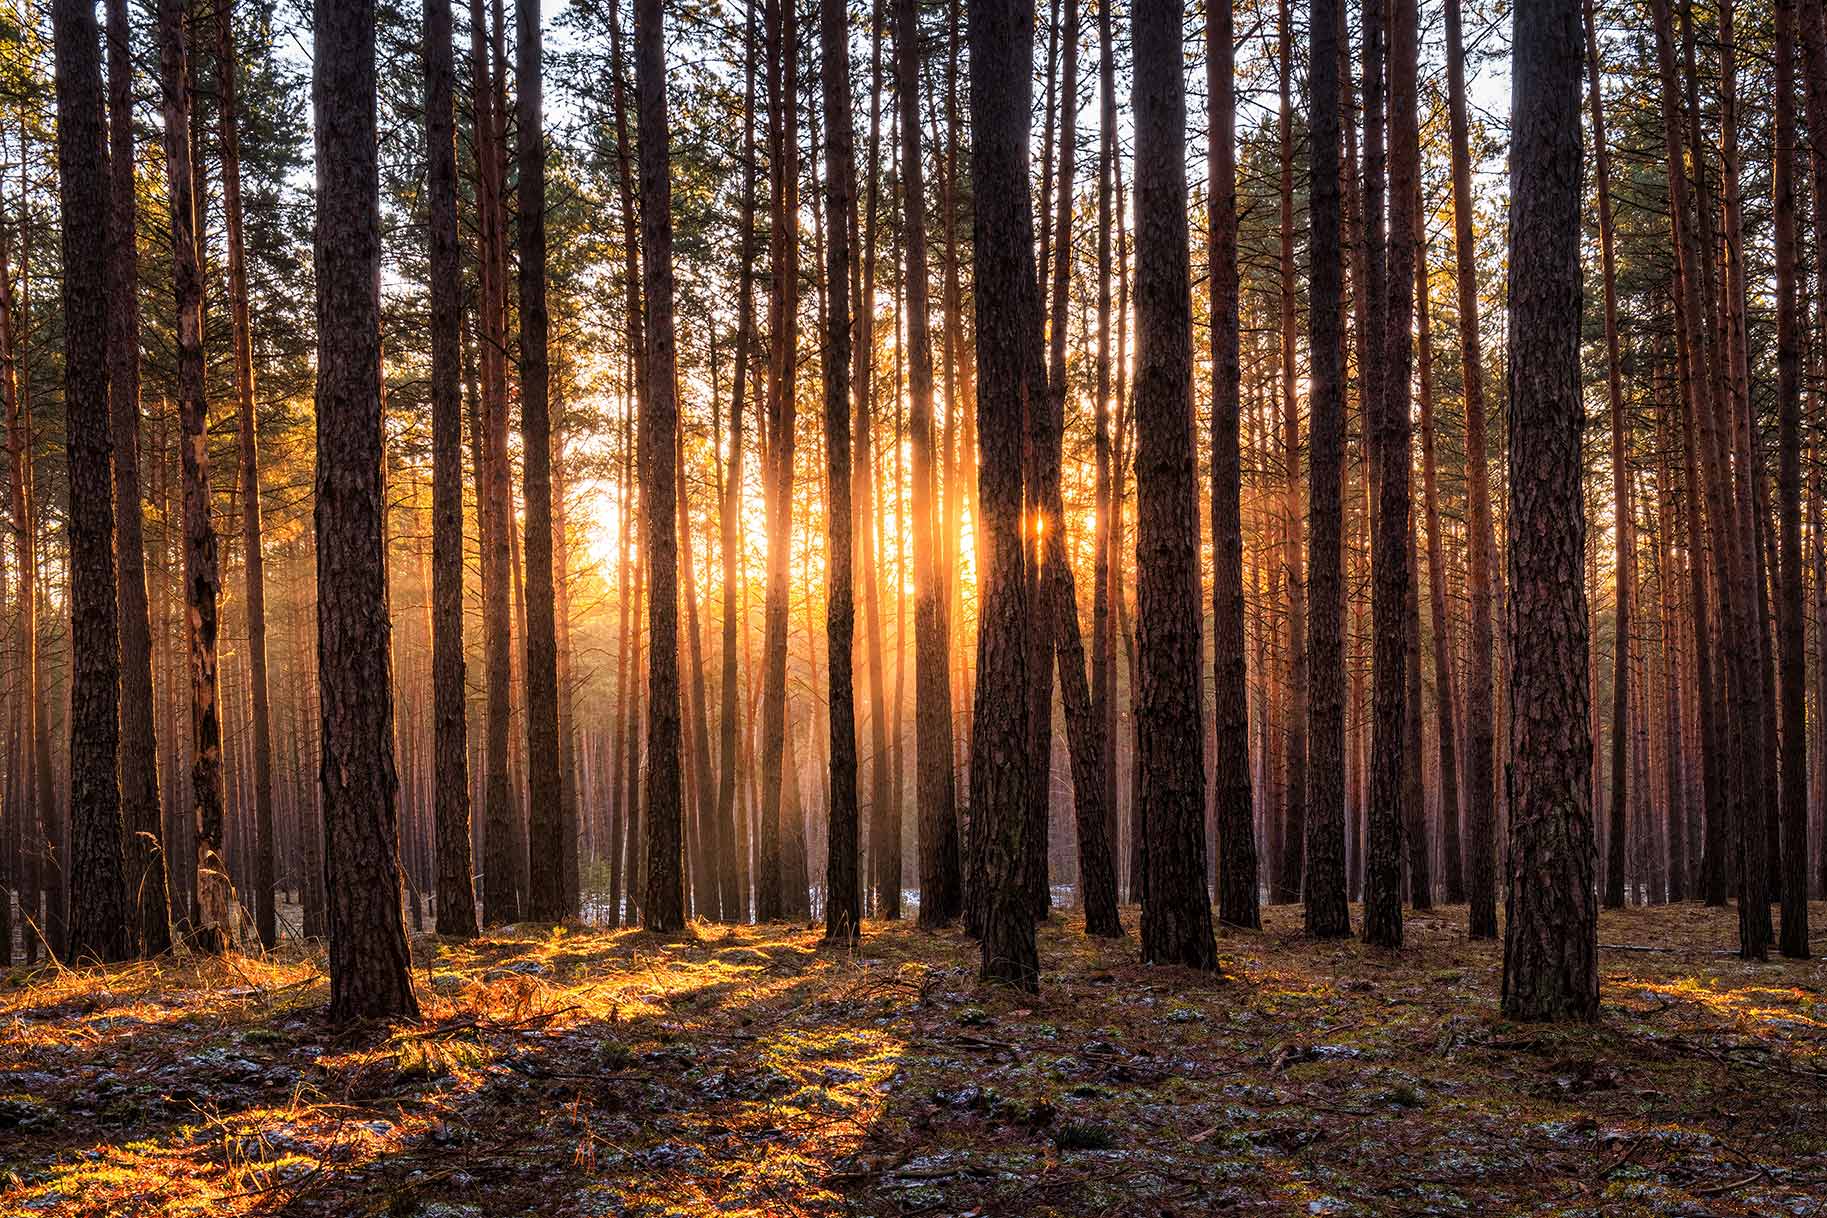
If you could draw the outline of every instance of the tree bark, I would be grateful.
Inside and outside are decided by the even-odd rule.
[[[977,405],[981,460],[976,504],[985,565],[981,566],[977,675],[970,773],[971,799],[969,903],[981,946],[980,978],[1038,990],[1038,957],[1026,873],[1031,859],[1028,791],[1040,765],[1032,755],[1028,565],[1022,527],[1023,405],[1040,395],[1040,308],[1034,262],[1028,155],[1032,82],[1033,0],[985,0],[969,12],[971,144],[971,174],[974,197],[973,254],[978,347]]]
[[[140,431],[137,218],[131,46],[125,0],[108,0],[107,21],[110,204],[113,245],[109,263],[108,343],[117,565],[117,601],[121,658],[120,713],[120,780],[126,876],[130,901],[138,912],[136,943],[142,955],[158,955],[170,947],[171,927],[165,868],[157,747],[153,715],[151,635],[146,584],[138,450]]]
[[[177,373],[182,443],[186,591],[191,683],[192,798],[195,829],[196,881],[191,914],[193,941],[204,950],[224,950],[229,943],[233,894],[222,858],[224,809],[217,671],[217,606],[221,583],[218,543],[211,515],[202,318],[203,288],[199,246],[198,208],[192,174],[191,115],[185,0],[160,0],[161,74],[177,318]]]
[[[913,549],[915,589],[915,716],[921,900],[918,925],[927,930],[946,925],[953,913],[945,896],[958,867],[958,833],[953,759],[949,627],[945,579],[939,564],[944,548],[934,515],[936,459],[925,215],[924,163],[921,155],[919,102],[920,48],[916,0],[897,0],[894,11],[896,86],[902,136],[901,177],[906,268],[908,361],[911,408]]]
[[[1583,414],[1580,398],[1580,14],[1577,0],[1547,0],[1516,9],[1513,51],[1508,403],[1510,496],[1508,634],[1510,669],[1509,875],[1502,1003],[1507,1017],[1528,1020],[1594,1020],[1599,1010],[1587,702],[1588,621],[1582,574],[1585,526],[1579,453]]]
[[[537,921],[555,921],[578,912],[567,905],[563,871],[566,830],[560,765],[554,553],[548,308],[546,300],[545,137],[543,127],[542,38],[537,0],[516,0],[518,224],[520,398],[524,466],[526,642],[525,674],[527,711],[529,915]]]
[[[462,287],[458,232],[454,92],[455,68],[450,0],[426,0],[424,16],[424,52],[431,306],[433,497],[432,647],[434,738],[433,800],[436,847],[437,933],[467,939],[478,934],[472,864],[463,625],[463,495],[460,378]]]
[[[99,33],[93,5],[76,0],[59,0],[52,5],[57,113],[57,162],[62,214],[65,416],[69,487],[68,544],[71,671],[69,721],[69,912],[67,957],[74,962],[122,960],[132,955],[138,938],[123,871],[122,808],[118,779],[120,660],[117,613],[108,362],[108,303],[93,287],[107,280],[110,257],[110,196]]]
[[[851,281],[850,216],[854,201],[855,177],[849,65],[847,6],[843,0],[822,0],[820,13],[823,101],[827,124],[825,147],[825,207],[829,232],[825,268],[828,294],[823,365],[827,483],[826,628],[830,755],[825,918],[827,943],[852,943],[860,936],[859,823],[852,648],[854,629],[850,389],[851,369]]]
[[[651,652],[648,705],[647,881],[643,912],[645,928],[668,934],[684,927],[685,907],[682,842],[680,689],[679,685],[676,448],[679,442],[674,347],[671,189],[663,8],[661,0],[636,0],[634,33],[641,197],[641,252],[644,277],[647,391],[641,418],[642,517],[649,557],[649,628]]]
[[[1280,181],[1279,239],[1280,417],[1284,528],[1281,541],[1284,584],[1288,599],[1285,644],[1288,652],[1289,694],[1286,706],[1284,762],[1286,768],[1283,843],[1275,877],[1279,902],[1299,901],[1304,868],[1309,704],[1309,687],[1304,560],[1301,540],[1299,406],[1296,394],[1296,310],[1293,197],[1295,152],[1291,90],[1293,39],[1288,0],[1278,5],[1278,69],[1279,91],[1278,142]]]
[[[332,1021],[417,1016],[401,903],[386,570],[383,537],[384,499],[380,324],[380,219],[376,129],[375,9],[371,0],[315,0],[313,41],[317,198],[315,257],[318,331],[316,512],[319,694],[322,729],[321,762]]]
[[[1778,614],[1780,644],[1782,849],[1780,863],[1781,953],[1789,958],[1807,958],[1810,953],[1807,900],[1808,822],[1806,692],[1801,523],[1801,338],[1798,317],[1794,170],[1795,148],[1795,0],[1775,0],[1775,69],[1773,185],[1777,296],[1780,548]]]
[[[1466,704],[1467,745],[1467,860],[1470,937],[1497,937],[1494,688],[1492,659],[1495,647],[1492,607],[1492,552],[1494,544],[1486,437],[1486,410],[1471,185],[1461,0],[1445,0],[1445,18],[1451,139],[1458,325],[1464,385],[1465,445],[1467,475],[1470,626]]]
[[[1309,320],[1310,378],[1310,470],[1309,499],[1311,616],[1307,620],[1308,751],[1304,854],[1305,927],[1313,936],[1334,937],[1350,934],[1345,861],[1345,678],[1342,621],[1345,593],[1342,565],[1345,365],[1342,300],[1343,286],[1341,145],[1342,105],[1341,5],[1335,0],[1312,4],[1310,213],[1311,305]],[[1238,708],[1243,706],[1241,587],[1239,581],[1234,612],[1237,620],[1232,667]],[[1218,442],[1228,445],[1226,467],[1235,461],[1235,426]],[[1247,803],[1235,815],[1238,833],[1248,832]],[[1223,672],[1229,643],[1221,636],[1215,645]],[[1236,764],[1247,764],[1247,753],[1240,752]]]
[[[1135,58],[1137,277],[1136,469],[1138,492],[1138,656],[1141,678],[1136,715],[1142,800],[1147,810],[1147,884],[1142,916],[1143,961],[1217,970],[1216,950],[1204,881],[1204,776],[1202,754],[1196,455],[1192,432],[1188,205],[1185,169],[1185,87],[1181,51],[1183,10],[1178,0],[1138,0],[1132,16]]]

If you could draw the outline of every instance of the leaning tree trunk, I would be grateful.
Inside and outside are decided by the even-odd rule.
[[[1031,755],[1027,557],[1021,529],[1023,408],[1040,394],[1039,305],[1033,250],[1028,156],[1032,81],[1033,0],[983,0],[969,14],[972,185],[975,197],[973,255],[978,346],[977,401],[980,460],[977,502],[987,565],[980,568],[982,583],[971,767],[970,916],[981,942],[981,978],[1038,989],[1038,954],[1026,883],[1029,785],[1038,780],[1039,761]]]
[[[679,441],[675,380],[671,192],[662,0],[637,0],[634,32],[641,196],[641,249],[644,274],[647,392],[641,419],[644,526],[650,560],[649,623],[651,654],[649,677],[648,802],[646,821],[647,878],[643,923],[649,931],[672,933],[684,927],[685,903],[682,848],[681,737],[678,630],[677,509],[674,452]]]
[[[1344,847],[1345,745],[1343,515],[1345,361],[1342,302],[1343,285],[1341,148],[1342,98],[1339,0],[1313,4],[1312,121],[1310,246],[1312,265],[1310,329],[1311,388],[1309,517],[1311,534],[1309,584],[1312,600],[1308,622],[1309,750],[1305,859],[1305,924],[1309,933],[1325,938],[1350,934]],[[1235,685],[1240,709],[1244,695],[1241,586],[1236,593]],[[1235,465],[1236,433],[1231,426],[1226,461]],[[1237,832],[1249,833],[1248,807],[1244,805]],[[1223,666],[1226,642],[1216,643]],[[1247,766],[1247,740],[1238,763]],[[1229,324],[1235,325],[1235,295]]]
[[[1192,368],[1187,193],[1185,166],[1185,87],[1181,52],[1183,9],[1179,0],[1138,0],[1132,17],[1135,52],[1137,280],[1136,449],[1139,695],[1136,716],[1142,802],[1147,809],[1146,884],[1141,936],[1144,961],[1216,970],[1218,960],[1204,881],[1204,777],[1202,754],[1196,457],[1190,409]]]
[[[321,765],[332,1021],[419,1016],[401,910],[386,563],[382,537],[384,508],[380,319],[380,218],[376,123],[375,9],[372,0],[316,0],[313,44],[317,195],[315,258],[318,328],[316,518]]]
[[[108,107],[110,134],[110,205],[114,241],[109,267],[108,331],[109,387],[113,441],[118,613],[121,658],[120,717],[120,783],[128,897],[138,910],[138,946],[143,955],[156,956],[170,947],[171,931],[153,708],[152,650],[146,582],[139,463],[140,416],[137,215],[131,38],[125,0],[107,0]]]
[[[1512,1018],[1593,1020],[1599,1008],[1587,701],[1588,619],[1582,572],[1585,532],[1580,446],[1583,417],[1579,368],[1581,196],[1580,15],[1578,0],[1542,0],[1516,9],[1513,55],[1514,124],[1510,186],[1508,403],[1510,512],[1507,643],[1510,665],[1509,874],[1503,981],[1503,1011]]]
[[[177,317],[177,378],[182,445],[185,580],[191,679],[192,775],[196,874],[191,927],[195,944],[206,950],[223,950],[229,944],[233,893],[222,857],[224,820],[221,729],[217,699],[217,623],[221,579],[218,546],[211,510],[202,318],[203,288],[191,143],[191,109],[185,0],[160,0],[159,17],[161,78]]]
[[[432,664],[434,732],[433,800],[436,866],[436,927],[438,934],[471,939],[478,933],[472,868],[463,621],[462,427],[460,389],[462,289],[458,228],[454,96],[455,71],[450,0],[428,0],[424,7],[429,254],[431,305],[433,508]]]
[[[67,955],[72,961],[116,961],[132,955],[138,940],[123,872],[122,811],[118,779],[120,659],[118,645],[108,362],[108,301],[97,289],[109,276],[111,216],[99,31],[92,2],[59,0],[52,7],[56,71],[57,157],[62,213],[65,409],[69,488],[68,544],[71,671],[69,722],[69,913]]]
[[[271,948],[277,938],[271,726],[268,687],[263,542],[248,288],[244,258],[237,100],[238,86],[232,7],[219,14],[217,71],[223,182],[238,411],[239,444],[253,761],[252,770],[255,821],[254,874],[257,931],[263,945]]]
[[[546,289],[545,140],[543,128],[542,49],[539,8],[536,0],[516,0],[519,320],[520,324],[520,391],[524,471],[526,625],[525,636],[528,790],[529,916],[540,921],[555,921],[578,912],[567,905],[566,894],[576,886],[566,883],[563,873],[566,834],[575,838],[575,825],[565,823],[559,744],[558,669],[554,575],[553,494]]]

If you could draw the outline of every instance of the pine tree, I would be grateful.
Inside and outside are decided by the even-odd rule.
[[[313,31],[317,198],[315,253],[318,325],[316,516],[321,767],[331,994],[329,1012],[333,1023],[365,1018],[418,1018],[401,905],[388,602],[382,520],[384,508],[379,285],[381,246],[376,129],[375,9],[372,0],[315,0]]]
[[[1511,1018],[1592,1020],[1598,1015],[1597,916],[1594,888],[1587,674],[1588,618],[1582,571],[1586,529],[1579,457],[1583,412],[1580,398],[1579,331],[1582,280],[1579,267],[1581,26],[1578,0],[1544,0],[1516,8],[1513,40],[1508,412],[1510,497],[1508,634],[1511,766],[1509,780],[1510,836],[1503,989],[1503,1010]]]
[[[108,365],[108,304],[92,286],[106,282],[109,270],[111,213],[99,35],[94,6],[81,0],[57,0],[52,7],[56,69],[57,161],[62,211],[65,409],[70,505],[68,522],[70,642],[73,668],[70,687],[69,897],[68,956],[75,961],[116,961],[132,955],[137,937],[123,873],[121,792],[118,781],[120,659],[118,640]]]

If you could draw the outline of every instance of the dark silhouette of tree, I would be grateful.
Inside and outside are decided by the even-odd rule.
[[[641,200],[641,251],[644,279],[647,391],[641,414],[642,505],[649,560],[649,627],[650,637],[646,895],[643,907],[644,926],[652,932],[676,932],[685,922],[681,781],[681,734],[678,644],[678,567],[676,449],[679,441],[675,375],[674,292],[669,136],[662,0],[636,0],[634,33]]]
[[[1185,86],[1181,51],[1183,10],[1178,0],[1138,0],[1131,15],[1135,60],[1137,328],[1136,416],[1138,659],[1141,678],[1136,711],[1142,801],[1147,810],[1146,884],[1141,935],[1144,961],[1216,970],[1215,944],[1204,879],[1204,775],[1202,761],[1197,495],[1191,405],[1191,308],[1185,144]]]
[[[455,64],[450,0],[425,0],[423,25],[427,154],[427,186],[431,312],[433,495],[432,679],[434,704],[433,789],[438,934],[471,939],[478,933],[472,868],[463,628],[463,496],[460,379],[462,288],[458,231],[454,94]]]
[[[140,420],[138,264],[131,34],[125,0],[107,0],[107,30],[110,202],[113,243],[109,266],[108,321],[108,375],[113,442],[117,592],[121,662],[120,701],[120,788],[128,898],[138,911],[137,945],[142,955],[158,955],[170,947],[171,932],[153,704],[152,642],[147,589],[139,464]]]
[[[1309,713],[1305,861],[1305,922],[1308,932],[1322,937],[1350,934],[1345,868],[1344,782],[1345,692],[1343,629],[1343,502],[1345,364],[1342,301],[1343,284],[1341,146],[1342,100],[1339,0],[1320,0],[1312,5],[1310,246],[1312,271],[1310,324],[1310,591],[1313,597],[1308,624]],[[1240,706],[1244,691],[1241,583],[1235,598],[1236,629],[1235,680]],[[1238,831],[1248,831],[1247,806]],[[1228,444],[1234,451],[1237,440],[1232,426]],[[1238,760],[1247,766],[1247,741]],[[1223,664],[1225,642],[1216,644]]]
[[[980,609],[970,779],[970,919],[981,940],[981,978],[1037,990],[1038,958],[1026,870],[1029,864],[1029,784],[1038,780],[1030,727],[1028,566],[1023,527],[1023,413],[1044,391],[1029,175],[1034,11],[1031,0],[985,0],[969,12],[971,153],[971,180],[974,197],[973,254],[977,346],[977,415],[980,456],[977,502],[986,565],[979,567]]]

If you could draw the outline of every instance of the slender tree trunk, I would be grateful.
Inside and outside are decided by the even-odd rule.
[[[850,393],[851,383],[851,281],[850,216],[854,202],[855,176],[849,64],[847,7],[843,0],[821,0],[820,20],[824,112],[827,119],[825,147],[825,207],[828,229],[825,264],[827,302],[823,364],[827,480],[826,631],[830,755],[825,919],[827,943],[853,943],[860,934],[859,827],[853,667],[854,599]]]
[[[156,734],[154,730],[151,641],[146,582],[138,449],[140,432],[138,265],[132,63],[126,0],[108,0],[107,25],[110,202],[113,245],[109,266],[108,333],[108,372],[113,441],[118,610],[121,660],[120,711],[120,784],[128,897],[138,912],[137,946],[143,955],[159,955],[169,948],[171,939],[169,900],[166,881]]]
[[[1464,383],[1465,445],[1467,475],[1470,625],[1469,662],[1466,694],[1469,930],[1473,939],[1497,937],[1496,893],[1495,733],[1493,723],[1493,677],[1492,552],[1494,544],[1486,437],[1486,407],[1483,391],[1484,372],[1480,326],[1461,11],[1461,0],[1445,0],[1459,338]]]
[[[1780,572],[1778,616],[1780,635],[1782,851],[1780,881],[1781,914],[1780,951],[1789,958],[1807,958],[1810,953],[1807,899],[1808,824],[1806,690],[1801,523],[1801,337],[1797,314],[1797,244],[1793,177],[1795,153],[1795,0],[1775,0],[1774,209],[1776,256],[1778,353]]]
[[[1510,1018],[1591,1021],[1599,1010],[1586,683],[1588,622],[1581,571],[1585,526],[1579,455],[1582,420],[1578,342],[1580,311],[1580,12],[1576,0],[1547,0],[1516,9],[1514,38],[1514,127],[1511,172],[1508,413],[1510,434],[1509,653],[1521,660],[1510,668],[1509,875],[1502,1006]]]
[[[314,100],[318,201],[315,257],[318,329],[316,519],[323,808],[332,1020],[418,1016],[401,909],[385,554],[382,539],[384,510],[380,324],[380,219],[376,129],[375,11],[371,0],[316,0],[314,27]]]
[[[432,669],[434,729],[434,812],[436,843],[437,933],[471,939],[478,933],[472,872],[463,621],[462,423],[460,393],[462,286],[458,238],[455,122],[453,115],[455,70],[450,0],[426,0],[424,18],[431,308],[433,471]]]
[[[486,684],[483,819],[483,914],[488,924],[517,922],[522,910],[516,804],[509,772],[512,684],[510,597],[512,526],[507,466],[502,191],[503,115],[499,112],[498,85],[490,68],[489,25],[481,0],[471,0],[472,94],[478,168],[477,203],[480,323],[478,333],[482,370],[482,463],[477,475]]]
[[[1433,667],[1435,679],[1440,801],[1444,863],[1444,901],[1450,905],[1466,901],[1462,855],[1457,722],[1457,680],[1454,665],[1454,640],[1446,589],[1445,550],[1439,506],[1432,359],[1431,303],[1427,265],[1425,206],[1416,208],[1417,307],[1417,347],[1419,354],[1419,413],[1422,437],[1424,518],[1426,522]]]
[[[1117,799],[1116,613],[1111,609],[1112,590],[1121,580],[1112,565],[1121,563],[1115,542],[1119,530],[1113,517],[1121,510],[1112,458],[1111,280],[1113,207],[1112,192],[1117,150],[1116,74],[1109,2],[1098,0],[1100,128],[1097,199],[1098,216],[1097,247],[1098,268],[1096,374],[1094,413],[1094,444],[1096,512],[1093,609],[1092,698],[1104,760],[1106,835],[1113,857],[1113,873],[1120,856]],[[1234,163],[1228,180],[1232,191],[1232,283],[1235,279]],[[1252,906],[1256,898],[1253,874],[1247,879]],[[1236,401],[1236,375],[1230,380],[1232,406]],[[1234,127],[1234,100],[1228,112]],[[1247,708],[1244,727],[1247,755]],[[1220,233],[1213,227],[1215,248]],[[1232,361],[1235,365],[1235,344],[1232,340]]]
[[[223,182],[238,418],[240,473],[252,734],[254,803],[254,881],[257,930],[264,945],[270,948],[276,941],[272,752],[267,664],[264,563],[251,332],[242,229],[237,59],[231,8],[218,16],[217,79]]]
[[[746,848],[738,850],[735,807],[738,765],[738,670],[739,584],[744,571],[739,522],[744,490],[743,431],[753,343],[753,288],[755,255],[755,88],[756,60],[754,0],[747,0],[744,11],[745,49],[743,192],[739,225],[740,258],[735,355],[730,413],[729,454],[720,509],[722,576],[722,627],[719,788],[717,808],[722,916],[728,922],[743,922],[748,911]]]
[[[763,683],[762,808],[758,857],[757,920],[777,921],[785,911],[782,876],[782,774],[787,726],[786,673],[795,442],[798,285],[798,144],[797,121],[798,61],[797,12],[792,0],[767,0],[769,40],[768,51],[772,180],[770,261],[773,273],[770,295],[770,345],[766,462],[768,540]]]
[[[202,318],[203,290],[197,203],[192,176],[191,115],[185,0],[160,0],[161,75],[177,314],[177,373],[182,442],[185,537],[185,572],[192,694],[192,793],[196,841],[196,880],[191,927],[196,944],[206,950],[223,950],[229,943],[233,894],[222,858],[224,805],[217,672],[217,604],[221,583],[218,544],[211,515]]]
[[[1284,757],[1286,786],[1284,843],[1275,877],[1280,902],[1299,901],[1304,867],[1309,703],[1305,573],[1301,538],[1299,408],[1296,392],[1296,327],[1293,190],[1295,153],[1291,91],[1292,31],[1288,0],[1281,0],[1278,10],[1280,220],[1279,225],[1280,424],[1283,470],[1283,577],[1288,596],[1286,627],[1289,679]]]
[[[675,453],[679,441],[674,348],[671,188],[663,8],[660,0],[636,0],[634,31],[641,195],[641,249],[644,280],[647,386],[641,419],[641,450],[643,522],[650,561],[649,626],[651,641],[648,746],[647,867],[644,924],[649,931],[668,933],[684,928],[685,888],[682,864],[681,743],[678,629],[678,555]]]
[[[1141,676],[1136,721],[1142,797],[1147,812],[1146,891],[1142,917],[1142,957],[1148,962],[1217,970],[1215,945],[1204,883],[1204,806],[1199,649],[1198,528],[1195,445],[1192,433],[1188,205],[1185,171],[1185,87],[1181,51],[1183,10],[1178,0],[1138,0],[1132,19],[1135,56],[1138,371],[1136,387],[1138,518],[1138,657]]]
[[[955,883],[959,849],[953,766],[948,607],[940,560],[945,548],[934,515],[936,461],[925,217],[924,167],[920,144],[919,81],[921,58],[916,0],[897,0],[894,11],[896,88],[901,130],[901,168],[907,272],[908,359],[911,408],[913,549],[915,590],[916,750],[921,899],[919,925],[926,930],[946,925],[953,914],[945,895]]]
[[[1345,861],[1345,687],[1342,621],[1345,593],[1342,565],[1345,365],[1342,301],[1343,282],[1340,132],[1343,119],[1339,0],[1322,0],[1311,5],[1312,45],[1311,193],[1310,232],[1312,302],[1309,323],[1311,405],[1309,511],[1312,607],[1307,623],[1307,711],[1312,720],[1306,743],[1311,755],[1303,776],[1307,785],[1304,854],[1306,929],[1315,936],[1332,937],[1350,934]],[[1232,667],[1237,707],[1242,710],[1245,678],[1242,666],[1241,582],[1235,594],[1236,641],[1217,640],[1221,672]],[[1228,468],[1237,459],[1235,422],[1217,441],[1231,449],[1223,456]],[[1238,834],[1248,831],[1247,803],[1236,813]],[[1235,295],[1228,324],[1235,325]],[[1251,912],[1255,898],[1252,867]],[[1237,494],[1234,477],[1228,493]],[[1234,247],[1234,229],[1226,235]]]
[[[71,666],[69,726],[69,913],[67,955],[73,961],[116,961],[132,955],[138,938],[123,871],[122,810],[118,778],[120,661],[116,596],[108,369],[108,302],[93,289],[109,275],[111,210],[99,32],[93,5],[76,0],[59,0],[52,5],[57,113],[57,163],[62,211],[65,413],[70,508],[67,522]]]

